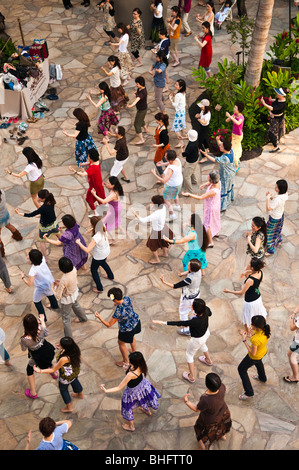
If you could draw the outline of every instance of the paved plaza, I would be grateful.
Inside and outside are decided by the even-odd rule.
[[[171,247],[167,258],[159,265],[148,264],[151,254],[146,247],[144,237],[135,239],[128,235],[111,248],[109,263],[115,275],[115,281],[103,280],[104,293],[99,295],[92,291],[93,286],[90,270],[79,272],[80,304],[85,307],[89,321],[82,324],[72,323],[73,336],[83,352],[80,379],[84,389],[84,400],[74,401],[74,412],[68,417],[74,422],[67,438],[84,450],[194,450],[198,448],[193,426],[198,416],[183,403],[184,394],[188,392],[195,403],[205,390],[204,377],[210,371],[219,374],[227,389],[226,400],[232,415],[233,425],[226,441],[212,446],[216,450],[299,450],[299,418],[298,385],[283,382],[282,377],[291,373],[286,353],[292,338],[288,319],[298,299],[299,269],[298,158],[299,128],[285,137],[277,154],[268,153],[272,146],[266,144],[260,157],[242,162],[235,179],[235,201],[223,215],[220,236],[206,254],[209,264],[201,286],[201,295],[213,312],[210,322],[211,335],[207,343],[214,365],[209,368],[195,359],[196,382],[190,385],[181,376],[186,367],[185,351],[188,338],[177,334],[176,327],[153,326],[152,319],[177,320],[180,292],[171,290],[160,282],[161,273],[171,282],[177,282],[186,246]],[[47,38],[50,63],[62,65],[63,79],[53,84],[57,89],[59,100],[48,103],[49,111],[44,118],[28,127],[26,145],[32,146],[43,159],[47,189],[55,195],[57,219],[68,213],[75,215],[83,234],[89,225],[86,201],[87,181],[70,173],[68,165],[75,165],[74,140],[64,136],[61,129],[74,129],[72,110],[81,106],[93,121],[91,133],[98,147],[102,146],[96,130],[96,111],[86,98],[87,92],[105,78],[100,68],[113,50],[106,46],[99,13],[94,3],[87,9],[75,0],[72,9],[64,10],[62,3],[51,0],[34,0],[30,2],[2,0],[1,11],[6,17],[7,32],[17,44],[21,42],[17,19],[21,18],[26,44],[37,38]],[[22,171],[26,163],[21,148],[9,139],[8,130],[0,129],[0,136],[8,139],[8,143],[1,143],[0,186],[5,192],[12,223],[20,230],[24,238],[21,242],[12,241],[9,230],[3,229],[2,236],[14,292],[11,296],[0,286],[0,325],[6,333],[5,347],[10,354],[13,367],[9,369],[0,364],[0,450],[24,450],[29,429],[33,429],[31,447],[36,449],[41,437],[37,427],[41,417],[50,416],[56,420],[67,419],[60,411],[63,404],[56,382],[47,375],[35,375],[39,399],[31,400],[25,396],[27,354],[21,351],[19,343],[23,331],[21,318],[28,312],[36,313],[32,300],[33,288],[28,288],[21,279],[19,270],[30,271],[26,256],[31,247],[37,247],[38,220],[19,217],[13,210],[17,207],[26,211],[34,210],[27,182],[7,175],[3,169],[9,165],[16,171]],[[267,258],[261,291],[272,332],[264,362],[268,380],[266,384],[254,383],[255,397],[244,402],[237,398],[243,391],[237,368],[246,351],[239,334],[242,299],[222,292],[224,288],[237,288],[241,286],[240,274],[246,265],[246,232],[254,216],[266,216],[265,205],[267,190],[273,192],[276,180],[284,177],[289,182],[289,199],[286,206],[282,245],[273,256]],[[93,317],[96,310],[106,319],[112,316],[113,306],[107,295],[108,286],[117,286],[132,298],[142,324],[142,332],[136,337],[138,348],[146,358],[150,380],[161,394],[160,407],[149,417],[139,411],[135,413],[135,433],[125,432],[121,426],[120,404],[122,392],[106,395],[99,389],[102,382],[108,387],[117,386],[125,372],[113,363],[120,358],[117,342],[117,325],[108,329]],[[156,125],[153,117],[157,110],[153,95],[152,77],[147,73],[153,58],[151,51],[142,51],[143,66],[134,69],[133,78],[144,75],[150,96],[147,119],[150,132],[143,147],[134,145],[136,138],[132,124],[136,109],[122,110],[120,123],[127,129],[130,157],[126,170],[131,182],[124,185],[127,209],[140,203],[149,206],[151,196],[162,190],[152,174],[154,150],[151,146]],[[188,88],[187,100],[189,107],[201,92],[189,71],[198,64],[199,50],[193,35],[179,39],[181,66],[173,68],[169,65],[170,90],[179,77],[186,80]],[[212,71],[216,71],[216,62],[225,59],[234,60],[237,47],[231,45],[224,27],[214,35]],[[288,27],[288,2],[277,0],[269,38],[269,45],[275,34]],[[63,335],[63,328],[59,313],[47,309],[49,341],[55,345]],[[55,278],[60,278],[57,262],[62,255],[62,249],[48,244],[48,262]],[[102,176],[106,180],[114,160],[102,150]],[[197,165],[201,183],[205,182],[213,163]],[[199,30],[194,16],[202,10],[194,0],[190,22],[194,33]],[[196,206],[202,215],[202,203],[182,197],[179,202]],[[248,8],[249,15],[254,17],[258,1],[250,1]],[[174,111],[168,99],[167,110],[172,123]],[[133,79],[126,88],[132,103]],[[170,132],[172,148],[177,144],[174,133]],[[179,220],[172,225],[179,231]]]

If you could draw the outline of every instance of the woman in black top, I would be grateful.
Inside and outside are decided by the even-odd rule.
[[[71,137],[76,139],[75,154],[76,161],[79,168],[83,164],[87,162],[88,154],[88,150],[92,148],[97,149],[93,140],[88,131],[88,129],[90,126],[90,121],[86,113],[80,108],[76,108],[73,112],[73,114],[78,120],[77,124],[76,122],[75,133],[71,134],[64,130],[62,131],[66,136]]]
[[[207,348],[206,342],[210,335],[209,326],[209,318],[212,314],[210,308],[206,306],[205,300],[199,298],[194,300],[191,308],[195,315],[194,317],[186,321],[166,321],[152,320],[153,323],[163,325],[174,325],[178,326],[189,327],[191,338],[189,341],[186,352],[186,359],[188,364],[189,372],[183,372],[183,378],[191,383],[195,383],[194,370],[194,356],[197,350],[200,349],[204,355],[198,358],[201,362],[212,367],[213,363]]]
[[[170,149],[169,140],[168,130],[169,120],[168,115],[160,112],[155,115],[155,119],[157,124],[157,127],[154,136],[156,143],[152,146],[156,148],[155,158],[154,156],[154,162],[159,174],[162,175],[164,170],[162,165],[161,167],[161,163],[166,161],[165,155],[166,151]]]
[[[127,104],[127,108],[130,108],[136,105],[137,112],[135,117],[134,124],[135,131],[138,137],[139,137],[139,141],[134,144],[137,145],[141,145],[145,143],[144,136],[143,138],[142,130],[147,133],[148,131],[145,122],[145,118],[147,111],[148,107],[147,102],[147,91],[144,78],[142,76],[138,76],[135,81],[137,87],[137,91],[135,93],[135,101],[131,104]]]
[[[267,316],[267,312],[263,304],[260,292],[259,287],[263,279],[263,274],[262,270],[264,266],[264,262],[260,259],[256,258],[252,258],[250,262],[250,266],[249,270],[244,272],[241,276],[246,278],[243,285],[242,289],[237,291],[233,291],[226,289],[223,290],[224,293],[229,293],[241,296],[244,295],[244,300],[243,307],[241,313],[241,321],[247,331],[249,331],[249,327],[251,327],[251,320],[253,316],[258,315]]]
[[[55,207],[56,202],[54,197],[52,193],[45,189],[42,189],[38,194],[39,201],[43,204],[40,207],[40,208],[30,213],[21,213],[17,207],[14,211],[19,215],[25,217],[34,217],[38,215],[40,216],[39,235],[40,246],[40,250],[46,260],[46,243],[43,237],[46,233],[48,237],[52,234],[59,236],[59,228],[56,220]]]
[[[150,407],[156,410],[159,405],[158,400],[161,396],[155,388],[145,377],[147,373],[147,365],[141,352],[135,351],[129,355],[129,359],[130,365],[126,372],[126,376],[117,387],[106,389],[104,384],[101,385],[101,389],[106,393],[111,393],[119,391],[126,386],[122,399],[121,406],[121,411],[122,417],[129,423],[122,425],[123,429],[130,431],[135,431],[133,410],[138,408],[150,416],[151,414]]]
[[[266,104],[263,97],[261,99],[261,104],[270,110],[270,124],[268,132],[268,136],[274,148],[269,152],[272,153],[279,151],[278,143],[284,132],[284,114],[286,107],[286,94],[283,88],[274,88],[276,95],[276,99],[272,101],[271,105]]]

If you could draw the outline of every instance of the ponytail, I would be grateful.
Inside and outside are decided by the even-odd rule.
[[[52,193],[50,193],[47,189],[43,189],[38,192],[38,196],[40,199],[44,199],[44,205],[53,205],[53,207],[56,203],[56,201]]]
[[[260,217],[254,217],[252,220],[258,229],[263,233],[264,237],[264,241],[263,244],[265,248],[267,245],[267,228],[266,223],[264,218]]]
[[[266,322],[265,318],[261,315],[256,315],[252,317],[251,322],[252,326],[261,329],[267,338],[270,338],[271,334],[271,330],[269,325]]]

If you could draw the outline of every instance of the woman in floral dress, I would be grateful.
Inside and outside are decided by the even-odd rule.
[[[141,66],[142,62],[140,56],[140,50],[144,48],[145,44],[145,40],[143,24],[140,18],[142,11],[138,8],[133,9],[133,18],[128,28],[130,31],[131,48],[131,52],[137,62],[137,67]]]
[[[87,96],[90,102],[97,108],[99,108],[100,112],[98,119],[98,133],[106,136],[108,132],[112,126],[116,126],[118,124],[119,120],[112,108],[110,102],[111,104],[111,95],[109,87],[106,82],[101,82],[99,85],[99,90],[100,98],[97,104],[92,99],[90,95]],[[92,91],[89,92],[92,93]]]

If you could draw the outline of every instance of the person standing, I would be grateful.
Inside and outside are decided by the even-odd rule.
[[[169,222],[174,220],[178,217],[174,214],[174,210],[180,212],[181,208],[179,204],[179,193],[180,193],[183,181],[182,167],[181,162],[174,150],[167,150],[165,154],[167,162],[166,164],[166,168],[162,176],[159,176],[153,168],[152,173],[158,180],[164,184],[164,188],[163,197],[168,208],[169,212]],[[173,206],[172,201],[175,201]]]
[[[115,364],[120,367],[129,366],[129,361],[127,348],[126,344],[130,344],[132,353],[136,351],[136,342],[135,335],[141,332],[141,324],[139,316],[134,310],[133,302],[129,296],[123,296],[123,292],[118,288],[111,288],[108,292],[108,296],[113,302],[116,308],[112,318],[108,321],[104,320],[98,312],[95,312],[95,317],[97,318],[108,328],[112,327],[117,321],[119,326],[118,341],[119,349],[122,356],[122,361],[116,361]]]
[[[288,383],[298,383],[299,381],[298,361],[299,347],[299,323],[298,312],[299,310],[297,306],[290,318],[290,331],[294,332],[293,340],[289,348],[288,353],[288,358],[292,373],[292,376],[283,376],[283,380]]]
[[[127,183],[131,183],[125,171],[124,166],[128,162],[129,156],[129,152],[126,139],[126,132],[124,126],[117,126],[116,133],[116,141],[113,151],[108,144],[108,140],[104,137],[103,141],[110,155],[115,157],[114,163],[110,171],[110,176],[117,177],[121,173],[123,176],[120,178]]]
[[[181,20],[180,15],[181,17],[180,9],[178,6],[174,6],[172,7],[171,8],[171,18],[167,20],[169,27],[170,50],[170,55],[172,55],[174,60],[172,66],[175,67],[179,65],[180,65],[180,60],[178,56],[178,44],[180,35],[181,25]]]
[[[98,133],[103,135],[105,138],[112,127],[118,125],[119,119],[113,110],[111,104],[111,99],[112,101],[110,89],[106,82],[101,82],[99,85],[99,91],[100,99],[96,104],[88,94],[87,98],[91,103],[94,106],[100,111],[98,117],[98,124],[97,122]],[[91,89],[89,94],[94,94]]]
[[[257,216],[252,219],[251,224],[251,231],[246,232],[247,241],[248,243],[246,253],[252,257],[257,258],[262,260],[264,258],[267,245],[267,228],[266,223],[264,218]]]
[[[112,0],[104,0],[99,2],[96,6],[103,11],[104,15],[103,24],[103,28],[104,32],[108,35],[109,39],[110,40],[103,43],[107,46],[109,46],[114,41],[115,37],[114,28],[116,27],[115,16],[114,1]]]
[[[145,40],[143,24],[141,19],[142,11],[138,8],[133,8],[133,18],[129,26],[127,26],[127,30],[128,28],[130,33],[131,47],[131,52],[137,62],[136,67],[142,66],[142,62],[140,56],[140,51],[144,48],[145,44]]]
[[[93,252],[92,260],[90,268],[92,277],[96,285],[93,289],[94,292],[101,293],[103,292],[103,286],[100,279],[99,272],[99,268],[101,267],[105,270],[107,279],[114,280],[114,275],[110,267],[107,262],[107,258],[110,253],[110,247],[108,238],[106,234],[106,229],[101,218],[102,217],[94,216],[90,218],[91,231],[92,235],[92,239],[87,247],[83,247],[78,239],[77,244],[88,253]]]
[[[273,88],[276,94],[276,98],[274,101],[271,97],[271,105],[268,105],[262,96],[261,101],[260,99],[262,105],[267,108],[270,112],[270,123],[268,133],[268,137],[274,148],[269,153],[274,153],[279,151],[280,149],[278,146],[279,141],[283,134],[284,130],[284,115],[286,108],[287,104],[286,99],[286,94],[283,88]]]
[[[267,256],[275,253],[276,247],[281,245],[282,241],[282,237],[281,234],[283,226],[284,220],[284,210],[285,204],[288,199],[288,184],[286,180],[282,179],[276,181],[275,192],[278,193],[275,197],[269,192],[266,193],[266,211],[269,212],[269,217],[267,223],[267,249],[265,255]]]
[[[200,151],[209,152],[209,148],[210,140],[209,142],[210,132],[210,128],[211,112],[210,101],[206,99],[202,99],[198,104],[199,109],[200,107],[200,113],[196,114],[195,117],[199,124],[198,146]],[[200,158],[200,163],[204,163],[208,158]]]
[[[186,160],[183,172],[183,191],[192,193],[193,190],[192,185],[197,185],[198,183],[197,175],[196,174],[198,166],[198,159],[199,155],[198,146],[198,134],[196,130],[192,129],[188,131],[188,137],[189,141],[184,151],[182,149],[182,155]]]
[[[8,270],[5,262],[2,256],[1,251],[0,254],[0,278],[2,281],[6,290],[9,294],[13,292],[11,285],[12,285],[11,282]]]
[[[60,350],[57,356],[57,362],[54,366],[47,368],[38,367],[34,366],[34,371],[43,374],[54,374],[59,373],[59,386],[60,394],[66,406],[59,411],[65,413],[69,413],[73,412],[72,399],[68,390],[70,384],[74,392],[72,395],[73,398],[84,399],[83,388],[78,378],[80,373],[81,357],[81,352],[79,347],[71,337],[64,337],[60,339]]]
[[[221,212],[225,211],[229,207],[231,203],[234,199],[234,182],[235,172],[234,153],[231,147],[232,145],[230,139],[224,139],[222,142],[219,136],[216,136],[216,141],[219,149],[223,154],[220,156],[212,157],[206,152],[200,151],[209,160],[215,163],[219,163],[219,171],[221,186]]]
[[[36,390],[34,371],[34,365],[43,368],[51,367],[55,354],[55,347],[45,339],[48,335],[48,330],[45,325],[44,316],[40,315],[38,320],[33,314],[26,314],[23,319],[23,323],[24,333],[21,338],[20,343],[22,351],[28,351],[28,357],[29,359],[26,370],[29,388],[25,390],[25,394],[28,398],[37,399],[38,397]],[[57,374],[53,373],[52,378],[57,380]]]
[[[254,379],[259,380],[264,383],[268,380],[267,379],[262,360],[267,352],[267,344],[271,335],[271,331],[270,327],[263,316],[259,315],[252,317],[251,322],[253,333],[250,337],[250,344],[247,343],[248,331],[239,331],[243,342],[248,352],[247,354],[238,366],[238,371],[244,388],[244,392],[239,397],[240,400],[245,400],[255,395],[248,374],[248,369],[254,365],[257,369],[258,375],[254,376]]]
[[[43,255],[46,260],[46,243],[44,237],[45,233],[48,237],[54,234],[58,237],[59,231],[59,227],[56,218],[55,209],[56,201],[52,193],[51,193],[46,189],[41,189],[38,194],[38,202],[43,204],[39,208],[32,212],[28,213],[22,213],[17,207],[15,210],[16,213],[21,216],[27,218],[32,218],[38,216],[40,217],[39,228],[39,234],[40,248]]]
[[[30,181],[29,189],[32,200],[37,209],[41,205],[38,199],[38,192],[44,188],[44,177],[42,172],[42,168],[43,164],[42,161],[35,151],[30,147],[26,147],[21,151],[27,160],[27,165],[22,172],[17,174],[13,172],[7,168],[5,168],[5,172],[14,177],[21,178],[26,175]]]
[[[169,122],[169,118],[167,114],[160,112],[155,115],[155,118],[157,125],[154,136],[155,142],[153,145],[156,149],[154,160],[155,166],[160,176],[162,176],[164,170],[160,163],[165,163],[166,161],[165,155],[166,151],[171,149],[170,148],[168,130]]]
[[[191,0],[179,0],[178,7],[180,8],[182,19],[182,25],[184,29],[184,33],[185,37],[187,37],[191,35],[192,33],[191,29],[188,23],[188,19],[191,8]]]
[[[246,1],[247,0],[237,0],[237,4],[238,14],[239,17],[247,16]]]
[[[158,51],[156,55],[156,60],[150,69],[149,72],[153,77],[154,86],[155,100],[161,112],[165,114],[165,108],[163,95],[163,91],[166,86],[166,72],[168,64],[168,60],[165,56],[163,52]]]
[[[234,157],[234,162],[236,167],[236,171],[238,171],[240,167],[240,161],[242,154],[242,144],[243,136],[244,116],[242,113],[244,109],[244,103],[240,102],[236,102],[234,107],[234,111],[233,115],[227,112],[226,113],[226,118],[227,116],[226,122],[233,121],[232,134],[232,143],[231,141]]]
[[[103,185],[101,171],[101,167],[99,159],[99,152],[95,149],[90,149],[88,153],[88,167],[85,172],[83,169],[79,172],[75,170],[71,167],[69,167],[70,170],[81,177],[83,176],[87,176],[89,187],[85,198],[90,208],[94,212],[95,210],[95,204],[94,204],[96,200],[92,192],[93,188],[99,197],[105,197],[105,193]]]
[[[153,0],[153,1],[150,6],[150,8],[153,13],[153,18],[150,38],[154,44],[159,42],[159,32],[160,30],[165,28],[165,26],[163,16],[163,5],[162,0]]]
[[[5,193],[2,188],[1,190],[0,188],[0,252],[3,258],[5,255],[5,251],[3,242],[1,238],[1,232],[3,227],[7,228],[12,234],[12,238],[17,241],[19,241],[23,239],[22,235],[21,234],[10,222],[10,217],[6,204],[6,200]]]
[[[88,151],[91,147],[96,149],[96,146],[91,136],[88,131],[88,129],[90,126],[90,122],[89,118],[85,112],[81,108],[77,108],[73,111],[73,115],[79,120],[76,124],[75,131],[73,134],[70,133],[65,130],[61,131],[67,136],[76,139],[75,156],[78,167],[80,167],[82,163],[86,163],[88,155]]]
[[[158,252],[159,249],[162,249],[162,257],[168,257],[168,252],[169,243],[163,237],[167,235],[169,238],[173,238],[173,232],[169,228],[166,223],[166,211],[165,202],[163,196],[157,195],[152,197],[151,201],[154,206],[158,210],[156,210],[146,217],[140,217],[137,213],[133,212],[136,218],[142,223],[152,222],[152,229],[148,239],[146,245],[149,248],[153,255],[153,259],[148,262],[154,264],[159,264],[160,260]]]
[[[212,33],[210,29],[210,23],[205,20],[202,24],[203,37],[195,36],[195,39],[201,49],[201,53],[198,68],[201,67],[204,69],[208,77],[212,76],[210,65],[212,60],[213,51],[212,44]]]
[[[136,351],[129,354],[129,366],[126,371],[126,376],[117,387],[106,389],[105,384],[101,384],[101,389],[106,393],[111,393],[118,392],[126,386],[122,399],[121,406],[121,412],[122,416],[128,423],[121,424],[124,430],[133,432],[135,431],[133,410],[137,408],[141,410],[147,415],[151,416],[150,408],[157,410],[159,406],[159,402],[158,401],[161,396],[160,394],[150,382],[145,378],[148,371],[146,363],[141,352]]]
[[[107,71],[103,65],[101,69],[110,80],[111,107],[113,111],[117,114],[125,105],[128,100],[128,97],[121,83],[120,73],[121,71],[121,66],[119,61],[118,56],[110,55],[107,60],[110,71]]]
[[[209,318],[212,314],[210,308],[206,306],[205,300],[197,298],[193,301],[191,309],[191,314],[196,314],[190,320],[184,321],[169,321],[151,320],[155,324],[186,327],[190,327],[190,340],[189,340],[186,352],[186,359],[189,371],[183,371],[183,378],[190,383],[195,383],[194,366],[194,356],[199,349],[203,352],[203,356],[198,357],[199,361],[209,366],[213,365],[206,343],[210,335],[209,326]]]
[[[81,240],[82,244],[86,246],[84,239],[79,230],[80,227],[77,223],[75,218],[71,214],[67,214],[62,217],[62,222],[66,229],[62,235],[60,236],[58,240],[52,240],[47,237],[47,235],[44,235],[44,239],[51,244],[63,247],[63,253],[64,257],[69,258],[77,271],[81,268],[85,270],[86,268],[85,264],[86,264],[88,257],[78,246],[76,243],[77,238]]]
[[[263,272],[264,262],[255,258],[252,258],[250,264],[250,269],[244,272],[241,276],[246,278],[244,282],[243,286],[241,290],[233,291],[226,289],[223,290],[224,293],[230,293],[235,295],[240,296],[244,295],[244,300],[242,309],[241,314],[241,322],[248,331],[251,325],[251,320],[253,316],[257,315],[261,315],[266,318],[267,316],[267,312],[263,304],[261,294],[259,289],[261,283],[263,279]]]
[[[181,281],[174,284],[167,282],[164,278],[164,274],[160,275],[161,282],[171,288],[176,289],[181,288],[182,290],[180,299],[179,310],[180,321],[188,321],[188,316],[192,308],[193,301],[200,296],[201,272],[201,263],[196,259],[191,259],[188,265],[188,270],[183,273],[179,273],[179,276],[185,275],[186,277]],[[190,331],[189,327],[178,328],[177,332],[182,335],[190,336]]]
[[[10,357],[9,353],[7,351],[4,346],[5,337],[6,337],[4,330],[1,327],[0,330],[0,356],[6,366],[9,367],[11,366]]]
[[[214,247],[213,238],[220,232],[221,226],[221,218],[220,213],[221,201],[221,184],[219,174],[215,171],[211,171],[208,176],[208,182],[200,186],[200,189],[207,188],[204,195],[197,195],[190,193],[182,193],[183,196],[190,197],[200,200],[204,200],[204,205],[203,224],[206,230],[208,237],[209,242],[208,247]]]
[[[54,282],[54,286],[56,289],[54,290],[57,301],[60,301],[61,306],[60,311],[64,327],[64,335],[72,338],[71,319],[71,310],[76,316],[75,323],[86,322],[88,319],[84,310],[80,305],[78,301],[79,289],[78,291],[77,270],[70,259],[66,257],[63,257],[59,259],[58,265],[60,270],[63,274],[60,280]]]
[[[141,131],[148,132],[147,127],[145,123],[145,117],[147,113],[148,109],[147,96],[147,90],[143,76],[138,76],[135,80],[136,85],[137,89],[134,94],[135,98],[132,104],[127,104],[127,108],[131,108],[135,105],[137,110],[135,117],[134,124],[135,131],[139,139],[134,145],[142,145],[146,142]]]
[[[179,142],[176,146],[177,149],[183,146],[182,139],[186,137],[185,131],[186,127],[186,82],[182,79],[180,79],[175,82],[175,87],[176,93],[170,93],[169,98],[171,103],[175,109],[175,115],[173,125],[171,130],[175,132]]]
[[[226,387],[221,381],[220,377],[214,373],[210,373],[206,375],[205,382],[207,389],[204,394],[200,397],[199,403],[195,404],[189,401],[190,394],[185,394],[184,399],[185,404],[193,411],[200,414],[194,427],[199,446],[201,450],[209,450],[213,443],[219,440],[227,440],[225,435],[229,432],[232,426],[232,422],[230,412],[224,399],[226,391]]]
[[[51,417],[45,417],[40,421],[39,426],[39,430],[43,436],[43,438],[36,450],[79,450],[78,447],[69,441],[63,438],[63,435],[71,428],[72,422],[68,420],[55,422]],[[31,431],[29,431],[26,445],[25,450],[29,450],[31,437]]]
[[[35,249],[31,249],[28,255],[29,260],[31,263],[31,267],[28,274],[28,280],[26,279],[23,271],[21,271],[21,277],[24,282],[28,287],[35,286],[33,297],[33,301],[38,312],[39,316],[43,315],[46,322],[47,320],[42,302],[42,300],[46,295],[50,303],[47,307],[54,309],[59,309],[56,297],[53,293],[52,287],[55,280],[42,254],[39,250]]]
[[[133,68],[133,65],[130,53],[128,52],[129,36],[128,29],[124,23],[118,23],[117,26],[118,32],[120,33],[120,37],[119,42],[115,43],[111,43],[114,49],[118,45],[118,56],[121,67],[121,74],[120,74],[123,86],[127,84],[131,78],[131,72]]]

